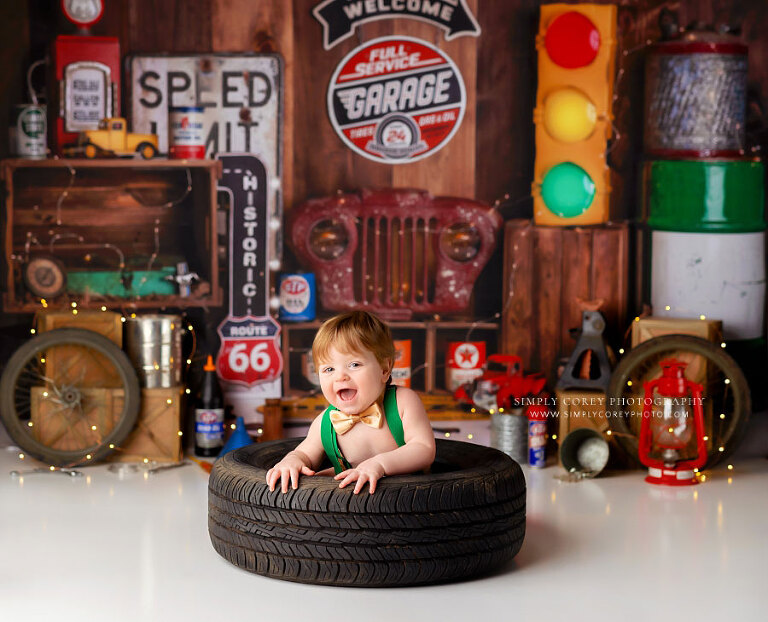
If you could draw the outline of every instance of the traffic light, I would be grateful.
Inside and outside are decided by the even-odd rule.
[[[534,114],[536,149],[533,189],[534,203],[534,223],[541,225],[586,225],[606,222],[609,217],[610,180],[606,159],[606,150],[611,131],[616,35],[616,6],[589,4],[550,4],[541,6],[540,25],[536,43],[538,54],[538,88]]]

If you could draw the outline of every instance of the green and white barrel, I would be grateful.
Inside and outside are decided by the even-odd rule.
[[[752,159],[721,159],[717,160],[657,160],[645,162],[644,169],[645,207],[648,227],[651,231],[650,294],[654,315],[674,317],[704,317],[722,320],[725,340],[749,340],[763,338],[766,288],[765,252],[766,248],[766,226],[764,212],[764,168],[762,162]]]

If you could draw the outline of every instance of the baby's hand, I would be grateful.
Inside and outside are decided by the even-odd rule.
[[[274,491],[277,481],[281,479],[281,488],[283,493],[288,492],[288,484],[290,479],[293,489],[298,489],[298,484],[299,474],[314,476],[315,472],[306,465],[299,457],[292,453],[289,453],[274,467],[267,471],[266,478],[270,491]]]
[[[375,492],[377,480],[386,475],[384,468],[375,458],[371,458],[362,462],[355,468],[346,470],[335,476],[335,480],[343,479],[338,488],[343,488],[348,484],[357,480],[354,490],[354,494],[358,494],[363,488],[366,481],[369,482],[370,493]]]

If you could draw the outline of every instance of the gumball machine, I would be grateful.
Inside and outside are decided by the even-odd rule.
[[[666,359],[659,362],[663,372],[660,378],[644,383],[644,405],[638,447],[639,459],[648,469],[647,483],[676,486],[697,484],[696,470],[703,467],[707,460],[702,397],[702,386],[687,379],[684,372],[687,363],[674,359]]]

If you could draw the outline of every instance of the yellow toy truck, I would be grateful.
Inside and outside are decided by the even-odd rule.
[[[80,133],[76,149],[77,155],[83,155],[88,158],[93,158],[101,156],[118,156],[122,157],[138,155],[145,159],[150,159],[158,153],[158,140],[155,134],[140,134],[127,132],[127,124],[124,118],[115,117],[101,120],[97,130],[87,130]]]

